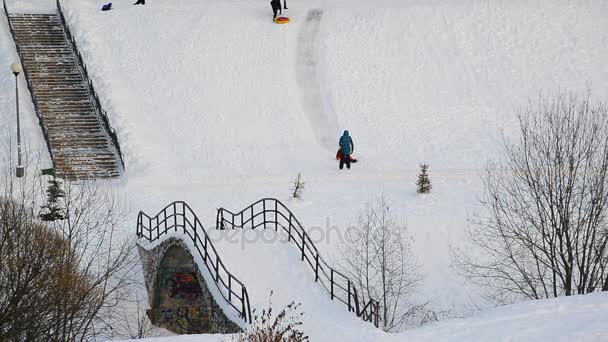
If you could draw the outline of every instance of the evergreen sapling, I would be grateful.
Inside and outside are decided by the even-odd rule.
[[[430,193],[430,191],[432,187],[431,182],[428,175],[428,165],[426,164],[421,164],[420,166],[421,170],[418,176],[418,179],[416,183],[417,187],[417,193],[422,194]]]

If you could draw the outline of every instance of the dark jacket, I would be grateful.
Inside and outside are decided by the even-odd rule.
[[[349,134],[348,130],[345,130],[342,136],[339,141],[339,145],[343,154],[345,155],[349,155],[354,152],[354,144],[352,139]]]
[[[281,10],[281,4],[280,0],[272,0],[270,3],[274,13]]]

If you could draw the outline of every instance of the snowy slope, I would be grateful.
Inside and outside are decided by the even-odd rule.
[[[466,319],[455,319],[434,324],[403,333],[391,335],[384,335],[383,341],[464,341],[477,342],[500,341],[528,341],[543,342],[566,341],[608,341],[608,327],[605,323],[605,318],[608,314],[608,294],[602,293],[582,296],[536,301],[526,303],[495,308]],[[140,341],[154,341],[205,342],[229,340],[228,336],[216,335],[188,336],[139,340]],[[366,341],[364,338],[357,341]]]
[[[514,111],[541,90],[554,91],[559,88],[582,92],[590,81],[595,95],[604,99],[608,91],[608,11],[608,2],[579,0],[498,1],[380,0],[290,1],[291,24],[281,26],[270,23],[268,2],[236,0],[200,0],[148,1],[147,6],[132,6],[129,1],[114,2],[114,11],[100,12],[100,3],[92,0],[63,0],[66,13],[125,154],[127,173],[115,183],[119,191],[125,193],[134,214],[126,231],[134,231],[135,213],[140,209],[151,213],[176,198],[189,202],[208,228],[214,225],[216,207],[239,209],[266,195],[284,200],[309,230],[321,235],[318,246],[323,254],[335,258],[342,231],[353,222],[361,205],[383,192],[392,199],[396,215],[407,224],[415,240],[414,249],[426,278],[417,296],[439,310],[450,310],[459,315],[481,304],[479,290],[462,284],[451,268],[451,248],[462,243],[467,213],[474,210],[481,186],[477,176],[486,160],[497,155],[500,129],[511,135],[515,128]],[[338,136],[345,127],[354,135],[357,156],[362,160],[349,172],[339,172],[334,158]],[[0,124],[11,127],[11,74],[0,74]],[[428,162],[434,187],[431,196],[416,196],[414,186],[418,164]],[[303,200],[289,202],[289,181],[300,171],[307,182]],[[0,29],[0,58],[7,63],[15,57],[5,24]],[[287,263],[275,265],[284,273],[296,276],[301,272]],[[228,248],[225,258],[240,258],[239,248]],[[258,284],[261,294],[271,286]],[[309,11],[318,9],[321,14],[309,17]],[[243,265],[255,270],[255,261]],[[292,294],[276,292],[279,299]],[[312,293],[312,300],[326,300]]]
[[[311,2],[290,4],[291,25],[277,26],[268,21],[269,7],[256,1],[179,0],[170,3],[156,2],[140,7],[117,2],[113,11],[100,13],[97,2],[66,0],[67,14],[118,134],[126,154],[127,174],[121,183],[136,209],[153,210],[172,199],[189,201],[208,226],[214,224],[215,207],[240,208],[263,196],[287,199],[290,179],[301,171],[308,182],[303,201],[288,203],[305,225],[327,233],[351,225],[362,203],[384,192],[393,199],[394,209],[416,238],[414,250],[427,276],[420,300],[430,300],[437,308],[465,312],[469,304],[479,304],[476,290],[462,286],[450,267],[450,248],[460,243],[468,212],[473,211],[480,188],[478,172],[487,159],[496,155],[501,128],[508,134],[515,128],[514,111],[541,90],[567,89],[581,92],[590,81],[596,94],[605,95],[608,89],[608,20],[605,16],[608,4],[601,2],[538,1],[531,5],[526,2],[486,1],[431,2],[381,1],[374,7],[361,1]],[[332,131],[336,141],[343,128],[352,130],[358,155],[362,160],[350,173],[339,172],[333,159],[336,147],[327,142]],[[435,192],[430,196],[415,196],[413,184],[419,162],[429,162]],[[328,254],[334,253],[339,236],[326,237],[319,247]],[[306,20],[310,9],[320,9],[320,20]]]

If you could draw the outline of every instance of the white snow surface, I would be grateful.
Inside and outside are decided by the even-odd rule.
[[[464,284],[451,267],[451,249],[462,245],[468,213],[475,211],[482,188],[479,175],[486,160],[499,156],[501,130],[508,138],[516,132],[515,112],[540,92],[564,90],[583,93],[590,84],[596,98],[606,99],[608,80],[608,2],[587,0],[485,0],[428,1],[382,0],[289,1],[290,25],[273,25],[267,1],[224,0],[149,0],[146,6],[131,6],[132,1],[115,1],[113,11],[100,12],[101,2],[90,0],[62,0],[67,17],[104,106],[117,133],[126,160],[126,173],[114,186],[125,195],[134,214],[125,230],[135,232],[136,213],[141,210],[153,215],[172,200],[184,200],[190,204],[210,231],[215,223],[216,207],[238,211],[261,197],[275,197],[285,202],[312,234],[319,236],[318,248],[330,261],[339,259],[340,232],[355,222],[357,213],[364,203],[383,193],[391,198],[394,212],[414,238],[414,252],[426,277],[415,298],[458,316],[487,305],[480,300],[480,289]],[[559,340],[563,334],[574,340],[600,340],[607,334],[598,319],[607,312],[605,294],[523,304],[489,311],[469,319],[444,322],[394,336],[381,334],[330,301],[289,247],[266,242],[241,248],[219,238],[216,244],[229,268],[249,286],[253,305],[264,307],[271,288],[278,305],[296,297],[309,314],[305,323],[314,341],[403,340]],[[17,57],[4,16],[0,21],[0,60],[7,68],[0,75],[0,127],[3,138],[14,137],[14,79],[7,66]],[[23,77],[20,84],[24,138],[34,151],[46,151]],[[334,156],[342,129],[350,130],[359,162],[349,171],[339,171]],[[433,191],[428,197],[415,194],[418,163],[429,162]],[[9,7],[30,12],[48,12],[54,1],[9,0]],[[290,182],[300,171],[307,183],[302,200],[289,200]],[[179,340],[212,341],[221,337],[175,337]],[[320,20],[306,20],[310,10],[320,11]],[[1,166],[8,165],[8,156],[2,152]]]
[[[599,293],[590,295],[535,301],[490,309],[472,317],[461,319],[453,319],[433,324],[399,334],[388,334],[370,339],[363,335],[358,339],[335,339],[334,341],[462,341],[478,342],[499,341],[533,341],[537,342],[548,341],[608,341],[608,327],[603,319],[608,313],[608,293]],[[144,339],[139,341],[159,342],[163,341],[196,342],[229,341],[231,336],[219,335],[195,335],[177,337]]]

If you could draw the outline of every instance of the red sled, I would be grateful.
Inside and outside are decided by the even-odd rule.
[[[341,151],[341,149],[338,149],[337,153],[336,154],[336,160],[340,160],[341,159],[343,155]],[[357,161],[357,159],[353,158],[351,157],[353,156],[349,156],[350,158],[350,162],[352,163],[356,163]]]

